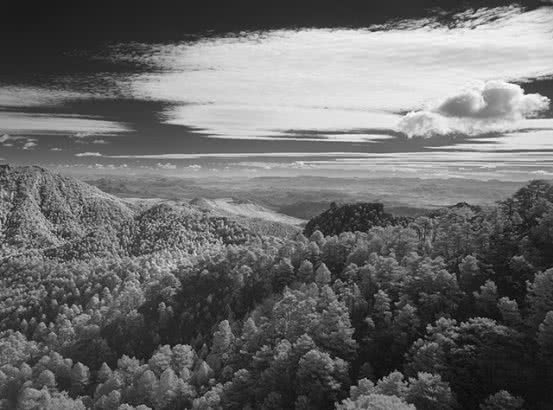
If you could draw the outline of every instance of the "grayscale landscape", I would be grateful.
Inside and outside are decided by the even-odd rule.
[[[154,3],[89,1],[3,4],[0,36],[0,410],[550,410],[553,406],[553,9],[551,0],[505,1],[494,0],[284,1],[160,1]]]

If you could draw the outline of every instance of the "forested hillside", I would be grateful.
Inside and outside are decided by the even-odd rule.
[[[551,409],[553,374],[553,187],[544,181],[534,181],[494,207],[479,208],[463,204],[408,221],[391,218],[381,210],[335,207],[317,222],[319,229],[290,239],[252,235],[247,229],[197,210],[162,204],[147,210],[135,210],[94,189],[106,202],[91,201],[111,211],[84,218],[78,209],[66,203],[93,188],[65,189],[60,186],[55,207],[44,200],[52,196],[19,187],[18,170],[4,170],[2,184],[1,200],[3,242],[13,231],[5,221],[20,220],[21,242],[6,242],[11,250],[0,262],[0,409],[342,409]],[[31,216],[14,214],[17,197],[33,198]],[[45,210],[60,207],[69,210],[55,219]],[[75,235],[62,236],[59,226],[70,226]],[[120,223],[112,237],[111,218]],[[338,234],[340,220],[349,222]]]
[[[5,251],[9,248],[41,248],[59,245],[82,236],[92,229],[102,229],[113,230],[133,218],[133,210],[120,200],[91,186],[71,178],[51,173],[39,167],[12,167],[8,165],[0,165],[0,237],[1,249]]]
[[[121,200],[77,180],[52,173],[39,167],[20,167],[0,166],[0,258],[39,251],[44,256],[63,259],[88,259],[92,257],[136,256],[166,249],[180,250],[192,254],[217,246],[244,243],[258,237],[256,233],[235,221],[184,203],[169,204],[161,203],[146,209]]]

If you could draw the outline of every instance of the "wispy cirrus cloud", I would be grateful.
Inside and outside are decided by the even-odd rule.
[[[76,153],[75,156],[78,157],[101,157],[105,156],[98,152],[82,152],[80,153]]]
[[[168,154],[136,154],[116,155],[102,154],[98,152],[85,152],[74,154],[78,157],[100,157],[122,159],[124,158],[131,159],[183,160],[192,159],[215,158],[247,158],[252,157],[267,158],[308,157],[370,157],[374,154],[359,152],[252,152],[230,153],[198,153],[190,154],[186,153]]]
[[[125,125],[110,121],[94,118],[87,118],[69,115],[41,114],[18,112],[0,112],[0,132],[18,134],[54,134],[58,133],[69,134],[81,133],[108,134],[115,134],[127,131],[129,130]]]
[[[9,108],[35,107],[40,106],[52,106],[62,104],[67,100],[81,98],[90,98],[92,95],[88,93],[46,87],[26,86],[0,86],[0,107]]]

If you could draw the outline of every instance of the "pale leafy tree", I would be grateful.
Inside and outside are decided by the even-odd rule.
[[[85,406],[81,399],[73,399],[69,398],[66,392],[60,393],[55,391],[51,393],[45,388],[39,390],[27,387],[21,392],[17,406],[6,406],[7,409],[15,408],[19,409],[34,410],[85,410]]]
[[[223,391],[223,387],[221,384],[217,384],[200,397],[193,400],[192,410],[222,410],[221,401],[221,396]]]
[[[361,378],[363,379],[358,380],[357,385],[350,386],[350,398],[355,400],[362,395],[369,395],[375,392],[375,384],[371,380],[366,378]]]
[[[20,377],[25,380],[27,380],[31,379],[32,375],[32,368],[26,363],[22,363],[19,368]]]
[[[282,258],[279,263],[275,269],[274,277],[275,287],[279,290],[288,285],[293,281],[294,277],[294,268],[289,258]]]
[[[474,285],[478,280],[481,274],[478,260],[475,256],[471,255],[467,255],[461,262],[459,265],[459,282],[463,289],[468,290],[472,290],[474,287]]]
[[[347,264],[354,264],[358,266],[362,266],[368,261],[370,254],[368,247],[364,246],[357,246],[353,251],[348,254],[346,261]]]
[[[527,298],[531,313],[529,319],[531,325],[537,330],[538,326],[544,319],[547,313],[553,309],[553,268],[542,272],[538,272],[531,283],[528,283]]]
[[[384,326],[389,326],[392,320],[391,303],[391,299],[385,291],[379,290],[374,296],[374,302],[372,310],[372,317],[375,321],[377,325]]]
[[[408,303],[407,303],[395,311],[391,330],[394,335],[394,344],[406,349],[415,338],[420,326],[420,320],[417,314],[417,309]]]
[[[330,283],[331,279],[331,273],[330,271],[325,264],[326,263],[321,263],[319,267],[317,269],[315,273],[315,282],[320,286],[322,286]]]
[[[37,343],[29,340],[21,332],[5,331],[0,333],[2,340],[2,347],[0,350],[0,365],[9,364],[15,364],[27,360],[34,355],[38,354],[39,350]]]
[[[124,385],[123,377],[119,374],[115,373],[104,383],[97,386],[94,394],[94,398],[96,401],[96,407],[101,407],[103,402],[107,399],[107,395],[113,391],[119,391]]]
[[[458,324],[454,321],[442,318],[437,321],[435,325],[427,327],[427,335],[424,340],[420,339],[415,342],[411,348],[407,367],[409,372],[427,372],[441,375],[444,379],[449,381],[452,389],[457,393],[459,401],[466,406],[475,406],[484,398],[473,393],[478,391],[483,392],[497,391],[499,388],[524,386],[519,376],[522,368],[525,364],[525,353],[524,338],[522,334],[513,329],[499,324],[490,318],[473,318]],[[470,378],[459,377],[464,372],[471,374]],[[501,367],[496,366],[498,362],[502,363]]]
[[[349,244],[345,243],[341,238],[333,237],[328,239],[325,243],[322,248],[322,259],[330,270],[337,272],[340,272],[343,268],[347,258],[350,249]]]
[[[438,410],[445,410],[457,408],[457,404],[452,391],[447,382],[443,381],[440,375],[435,375],[421,372],[417,374],[417,378],[409,378],[409,386],[406,395],[406,401],[415,405],[417,409]]]
[[[259,330],[253,318],[249,317],[243,325],[242,334],[240,339],[241,343],[241,352],[254,352],[258,347],[258,340]]]
[[[85,388],[88,383],[90,374],[88,367],[79,362],[72,367],[71,372],[71,390],[74,395],[77,395],[83,392]]]
[[[537,269],[528,261],[524,255],[515,255],[510,259],[509,264],[509,268],[517,278],[525,279],[526,278],[530,279],[533,273]]]
[[[140,376],[136,384],[136,389],[135,389],[137,397],[136,398],[138,401],[151,406],[154,404],[157,398],[158,388],[158,379],[153,371],[148,369]]]
[[[78,398],[74,399],[69,398],[65,393],[58,394],[52,396],[47,402],[44,408],[46,410],[84,410],[86,407],[82,400]]]
[[[350,390],[350,397],[336,407],[343,409],[355,409],[366,408],[371,405],[370,397],[379,396],[394,398],[391,401],[383,401],[394,408],[394,406],[401,406],[398,408],[416,408],[414,407],[400,407],[403,406],[414,406],[421,409],[438,410],[457,409],[457,404],[448,383],[442,380],[440,376],[427,373],[418,373],[416,378],[410,378],[406,380],[403,374],[398,371],[394,371],[387,376],[382,378],[375,384],[367,379],[363,379],[359,380],[357,386],[352,386]]]
[[[415,406],[407,403],[402,399],[398,397],[380,394],[371,394],[369,395],[361,395],[356,400],[348,399],[345,400],[336,406],[336,410],[416,410]]]
[[[309,238],[310,242],[314,242],[318,245],[321,246],[324,244],[325,240],[325,238],[322,232],[318,230],[315,230]]]
[[[196,358],[196,354],[191,346],[180,344],[172,347],[172,363],[174,368],[177,372],[181,372],[185,369],[191,371],[193,367]]]
[[[495,283],[491,280],[487,280],[480,288],[478,292],[473,292],[475,303],[478,309],[485,314],[489,316],[494,316],[495,311],[497,307],[498,293],[497,287]]]
[[[548,311],[542,323],[540,324],[537,335],[537,342],[539,346],[540,350],[540,355],[546,363],[551,364],[553,357],[553,311]]]
[[[343,382],[347,379],[348,366],[344,360],[338,358],[334,359],[328,354],[315,349],[313,349],[303,355],[298,364],[297,379],[299,393],[309,399],[310,406],[320,407],[324,406],[329,401],[334,402],[337,398],[337,394],[340,390]],[[305,399],[300,400],[305,402]]]
[[[519,397],[514,396],[504,390],[502,390],[490,396],[480,406],[480,410],[522,410],[524,407],[524,400]]]
[[[208,383],[213,375],[213,371],[209,365],[205,361],[201,361],[195,369],[193,374],[192,381],[198,386],[202,386]]]
[[[297,275],[299,280],[306,283],[312,282],[314,280],[313,273],[313,265],[310,261],[306,259],[301,262]]]
[[[23,410],[32,410],[40,407],[40,403],[41,403],[47,400],[47,390],[39,390],[29,387],[24,387],[22,391],[19,396],[17,404],[17,408]]]
[[[136,407],[126,403],[119,406],[118,410],[152,410],[152,408],[145,405],[140,405],[136,406]]]
[[[166,369],[170,368],[172,360],[172,353],[171,348],[168,344],[163,346],[160,346],[156,352],[152,356],[148,362],[149,367],[154,371],[157,376],[160,376]]]
[[[306,256],[311,262],[316,263],[320,260],[321,252],[320,248],[317,242],[313,241],[312,241],[307,245],[307,249]]]
[[[383,394],[390,396],[395,396],[404,398],[406,396],[408,389],[408,383],[404,380],[404,376],[400,371],[395,371],[384,377],[377,382],[374,390],[376,393]]]
[[[37,380],[37,384],[39,388],[45,387],[49,389],[57,387],[56,386],[56,381],[55,376],[53,372],[47,369],[44,369],[39,375]]]
[[[104,362],[101,366],[97,373],[97,380],[101,383],[105,383],[111,376],[113,372],[112,371],[110,367]]]
[[[121,403],[121,394],[119,391],[115,390],[108,394],[103,403],[103,407],[102,408],[106,410],[118,410],[119,407]]]
[[[522,319],[517,302],[507,297],[503,297],[499,299],[497,306],[501,315],[503,322],[512,327],[517,327],[521,325]]]
[[[176,400],[179,393],[179,380],[176,374],[171,368],[167,368],[161,375],[158,385],[157,394],[155,395],[158,408],[165,408],[169,406],[172,402]]]
[[[206,361],[215,372],[218,372],[229,358],[229,351],[234,341],[234,336],[228,320],[220,322],[213,336],[212,347]]]

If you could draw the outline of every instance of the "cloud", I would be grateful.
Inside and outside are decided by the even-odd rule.
[[[106,158],[123,159],[137,159],[180,160],[194,159],[213,158],[254,158],[258,157],[285,158],[289,157],[293,158],[302,157],[347,157],[362,158],[371,157],[375,154],[360,152],[265,152],[257,153],[253,152],[231,153],[207,153],[189,154],[185,153],[173,154],[153,154],[135,155],[131,154],[127,155],[104,155],[97,153],[88,153],[76,154],[76,156],[101,156]]]
[[[531,173],[531,174],[543,176],[549,177],[553,176],[553,172],[549,172],[544,170],[537,170],[532,172]]]
[[[73,115],[47,114],[16,112],[0,112],[0,132],[11,133],[42,134],[61,134],[74,133],[77,135],[104,134],[115,135],[129,130],[127,126],[116,122],[105,120],[81,117]]]
[[[439,113],[448,117],[464,117],[487,120],[490,119],[503,119],[514,120],[526,118],[548,108],[549,103],[549,99],[538,94],[525,94],[523,89],[519,85],[507,83],[502,81],[490,81],[484,84],[482,88],[473,89],[461,94],[448,98],[437,108]]]
[[[157,168],[169,170],[173,170],[177,168],[177,166],[171,163],[158,163],[157,166]]]
[[[124,163],[120,164],[110,164],[106,165],[97,163],[95,164],[86,166],[88,167],[86,168],[93,169],[124,169],[128,168],[128,165]]]
[[[103,155],[98,152],[81,152],[83,153],[78,153],[74,155],[77,157],[103,157]]]
[[[121,45],[112,57],[116,60],[133,61],[157,68],[134,76],[121,87],[129,91],[134,98],[168,101],[161,121],[200,129],[207,137],[260,140],[290,138],[286,130],[311,129],[327,135],[328,131],[378,128],[394,129],[401,117],[391,113],[404,112],[422,104],[453,93],[477,81],[496,79],[510,82],[553,75],[553,51],[551,33],[553,25],[553,9],[546,7],[530,10],[512,6],[489,9],[468,10],[445,21],[438,17],[429,23],[428,19],[402,21],[398,24],[357,29],[321,29],[275,30],[225,37],[212,36],[196,41],[148,45]],[[344,141],[358,142],[349,136],[343,136]]]
[[[90,98],[94,96],[92,94],[73,91],[37,87],[2,86],[0,89],[0,106],[5,107],[31,107],[44,105],[51,106],[60,104],[69,99],[86,98]]]
[[[49,150],[51,151],[62,151],[62,149],[58,147],[54,147]]]
[[[0,138],[0,145],[7,147],[11,147],[18,146],[25,150],[29,150],[33,149],[38,145],[36,139],[23,136],[12,136],[8,134],[3,134]]]
[[[94,133],[84,132],[78,132],[74,135],[70,137],[73,138],[83,138],[90,137],[95,135]]]
[[[410,138],[415,136],[426,137],[456,133],[475,135],[487,132],[504,130],[509,128],[514,122],[526,119],[548,109],[550,100],[539,94],[525,94],[524,90],[518,85],[502,81],[488,81],[477,86],[448,97],[424,110],[407,113],[399,122],[398,129]]]
[[[28,139],[26,143],[24,144],[22,148],[25,150],[31,150],[35,148],[38,144],[37,144],[36,140],[32,139]]]
[[[98,138],[91,140],[88,138],[94,137],[98,137],[98,135],[94,133],[83,132],[79,132],[75,134],[68,137],[76,143],[81,144],[110,144],[110,141],[106,141],[108,140],[102,138]]]
[[[3,134],[5,135],[0,136],[0,144],[12,146],[13,144],[8,141],[17,141],[24,140],[28,139],[26,137],[18,136],[12,136],[8,134]]]

